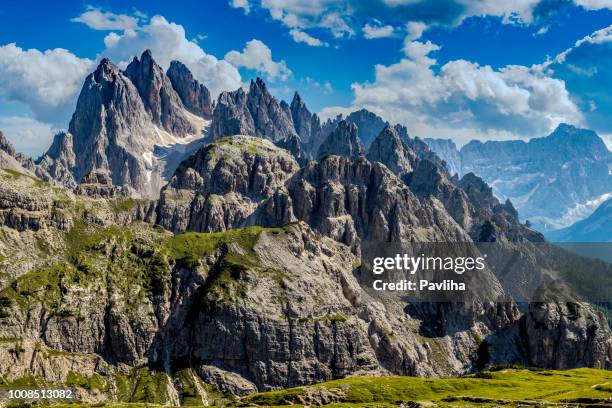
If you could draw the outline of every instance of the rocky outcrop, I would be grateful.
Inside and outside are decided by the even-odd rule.
[[[101,170],[93,170],[88,174],[87,174],[73,190],[76,194],[94,198],[114,198],[122,196],[125,197],[131,195],[127,187],[121,187],[113,185],[112,180],[109,174]]]
[[[57,182],[64,187],[71,188],[75,187],[76,183],[74,173],[76,165],[76,156],[74,150],[73,136],[69,133],[61,132],[54,136],[54,139],[46,154],[41,157],[38,163],[39,167],[45,171]]]
[[[290,151],[296,159],[302,162],[306,160],[301,141],[294,127],[289,106],[278,102],[269,92],[263,80],[258,77],[255,81],[251,81],[248,94],[242,88],[232,92],[223,92],[219,97],[213,113],[213,118],[211,128],[211,136],[214,141],[225,136],[240,135],[256,136],[267,139],[279,146]]]
[[[350,114],[346,117],[346,121],[353,123],[357,126],[359,137],[366,148],[369,148],[370,145],[385,127],[388,124],[379,116],[372,112],[365,109],[361,109]]]
[[[210,232],[242,227],[256,223],[253,214],[261,203],[272,196],[300,168],[288,152],[277,147],[267,140],[259,138],[242,136],[235,136],[219,140],[201,149],[193,156],[181,164],[168,184],[162,191],[155,217],[157,223],[173,231],[183,231],[190,230]],[[292,221],[290,217],[284,223]]]
[[[318,150],[317,157],[319,160],[329,155],[335,155],[347,157],[359,157],[365,155],[365,149],[358,136],[358,129],[354,124],[346,121],[341,121],[321,145]]]
[[[172,61],[168,70],[167,75],[174,89],[180,98],[185,108],[194,114],[207,119],[212,119],[213,104],[210,92],[205,86],[197,81],[187,67],[179,61]]]
[[[292,120],[286,109],[282,109],[278,101],[269,92],[263,80],[259,78],[251,82],[247,94],[242,88],[232,92],[224,92],[220,96],[214,111],[211,133],[213,140],[228,136],[240,134],[260,137],[270,140],[274,143],[292,138],[297,136]]]
[[[146,110],[151,116],[153,123],[161,127],[172,134],[179,136],[184,136],[197,133],[198,131],[185,113],[184,107],[179,96],[173,87],[171,81],[160,66],[153,60],[151,52],[147,49],[139,59],[135,57],[125,70],[125,74],[135,86],[138,91],[143,102]]]
[[[290,108],[291,115],[295,129],[302,142],[306,144],[311,144],[317,137],[321,131],[321,124],[317,115],[310,112],[306,106],[300,95],[296,92],[291,103]]]
[[[200,137],[195,129],[196,119],[184,109],[169,80],[158,65],[153,61],[149,52],[145,52],[140,60],[135,59],[124,73],[107,59],[103,59],[95,71],[86,78],[67,132],[58,134],[49,150],[40,160],[40,166],[66,187],[72,187],[93,171],[100,171],[109,174],[114,185],[129,188],[137,196],[155,198],[165,182],[164,177],[167,172],[171,173],[179,162],[171,152],[176,151],[184,155],[188,150],[184,146]]]
[[[417,161],[417,157],[413,150],[408,147],[402,139],[396,128],[390,126],[386,126],[371,144],[367,154],[367,159],[373,162],[379,162],[385,164],[392,172],[401,177],[408,173],[412,172]]]

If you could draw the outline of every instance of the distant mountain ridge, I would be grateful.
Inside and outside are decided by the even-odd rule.
[[[492,186],[496,195],[502,199],[510,198],[519,211],[523,220],[529,220],[536,228],[545,231],[567,226],[578,220],[588,216],[605,197],[612,192],[612,154],[595,132],[561,123],[548,137],[536,138],[527,141],[472,141],[458,150],[451,140],[437,139],[426,139],[427,144],[446,161],[450,170],[461,175],[471,172],[479,175]]]
[[[546,235],[549,240],[553,242],[612,242],[612,197],[604,202],[588,217],[566,228],[550,232]]]

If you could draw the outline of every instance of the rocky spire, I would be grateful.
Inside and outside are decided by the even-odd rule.
[[[297,135],[291,119],[286,110],[282,109],[277,99],[271,95],[262,79],[258,77],[255,81],[251,81],[248,94],[247,103],[250,112],[255,126],[256,135],[272,140],[274,142],[285,140]]]
[[[94,72],[87,76],[78,99],[76,108],[69,125],[69,133],[58,133],[51,147],[41,159],[40,165],[48,170],[54,177],[65,185],[72,187],[91,171],[99,169],[108,172],[116,185],[127,185],[147,196],[155,196],[159,187],[146,162],[143,155],[152,150],[155,143],[153,125],[137,90],[133,83],[120,69],[107,59],[103,59]]]
[[[357,126],[353,123],[343,120],[338,125],[334,131],[326,139],[319,148],[317,156],[319,160],[330,155],[334,155],[346,157],[356,157],[363,156],[365,152],[365,148],[359,139],[358,134]]]
[[[178,61],[172,61],[168,70],[167,75],[174,89],[180,98],[185,108],[194,114],[202,117],[206,119],[212,118],[212,111],[213,109],[210,91],[202,84],[197,81],[187,67],[182,63]]]
[[[291,116],[290,107],[284,102],[280,102],[270,94],[264,82],[260,77],[250,82],[248,94],[241,88],[232,92],[225,92],[220,95],[214,110],[211,131],[212,139],[216,140],[225,136],[238,135],[256,136],[270,140],[277,145],[288,150],[301,162],[305,162],[306,159],[302,150],[302,143],[295,130]]]
[[[416,164],[417,159],[416,155],[403,141],[395,126],[387,125],[375,139],[370,146],[367,155],[368,160],[373,161],[380,162],[387,166],[389,169],[400,177],[412,171]]]
[[[346,120],[355,124],[358,129],[358,134],[362,142],[365,146],[367,148],[387,124],[381,117],[374,113],[365,109],[361,109],[350,114],[346,118]]]
[[[76,182],[73,173],[76,163],[76,157],[74,152],[73,139],[71,133],[61,132],[55,135],[52,143],[46,154],[42,156],[38,164],[40,168],[44,169],[51,177],[65,187],[72,188],[76,186]]]
[[[1,130],[0,132],[0,150],[1,150],[14,157],[16,153],[14,148],[10,142],[6,138],[2,132]]]
[[[177,93],[174,89],[170,80],[161,67],[154,61],[150,50],[145,50],[139,60],[136,56],[125,70],[125,74],[137,88],[146,109],[155,124],[162,127],[172,134],[182,136],[198,132],[185,113],[183,104]]]
[[[304,143],[310,143],[321,131],[321,124],[317,115],[310,112],[303,101],[300,95],[296,92],[295,92],[290,108],[293,123],[297,133]]]

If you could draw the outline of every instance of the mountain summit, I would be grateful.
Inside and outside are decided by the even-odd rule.
[[[168,78],[161,68],[153,59],[150,51],[145,51],[140,59],[135,58],[123,72],[108,59],[103,59],[95,71],[86,78],[67,132],[57,135],[51,147],[39,162],[41,167],[55,176],[64,186],[73,187],[92,171],[101,170],[109,174],[114,185],[127,187],[143,197],[156,197],[159,193],[168,161],[157,154],[162,147],[187,144],[201,137],[204,121],[186,110]]]

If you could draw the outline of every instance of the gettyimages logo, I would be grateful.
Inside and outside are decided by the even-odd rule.
[[[457,274],[462,274],[467,271],[478,270],[484,270],[486,254],[482,256],[474,257],[433,257],[422,254],[418,257],[410,256],[407,254],[396,254],[395,257],[375,257],[373,260],[373,274],[381,274],[389,270],[395,270],[404,271],[412,275],[421,270],[453,271]]]
[[[612,302],[612,262],[604,255],[612,253],[612,244],[583,244],[578,247],[565,248],[549,243],[476,243],[390,243],[363,245],[361,265],[355,272],[362,286],[375,296],[398,295],[410,302],[469,302],[473,300],[495,302],[504,302],[510,298],[518,302],[548,301],[571,294],[572,298],[597,303]]]

